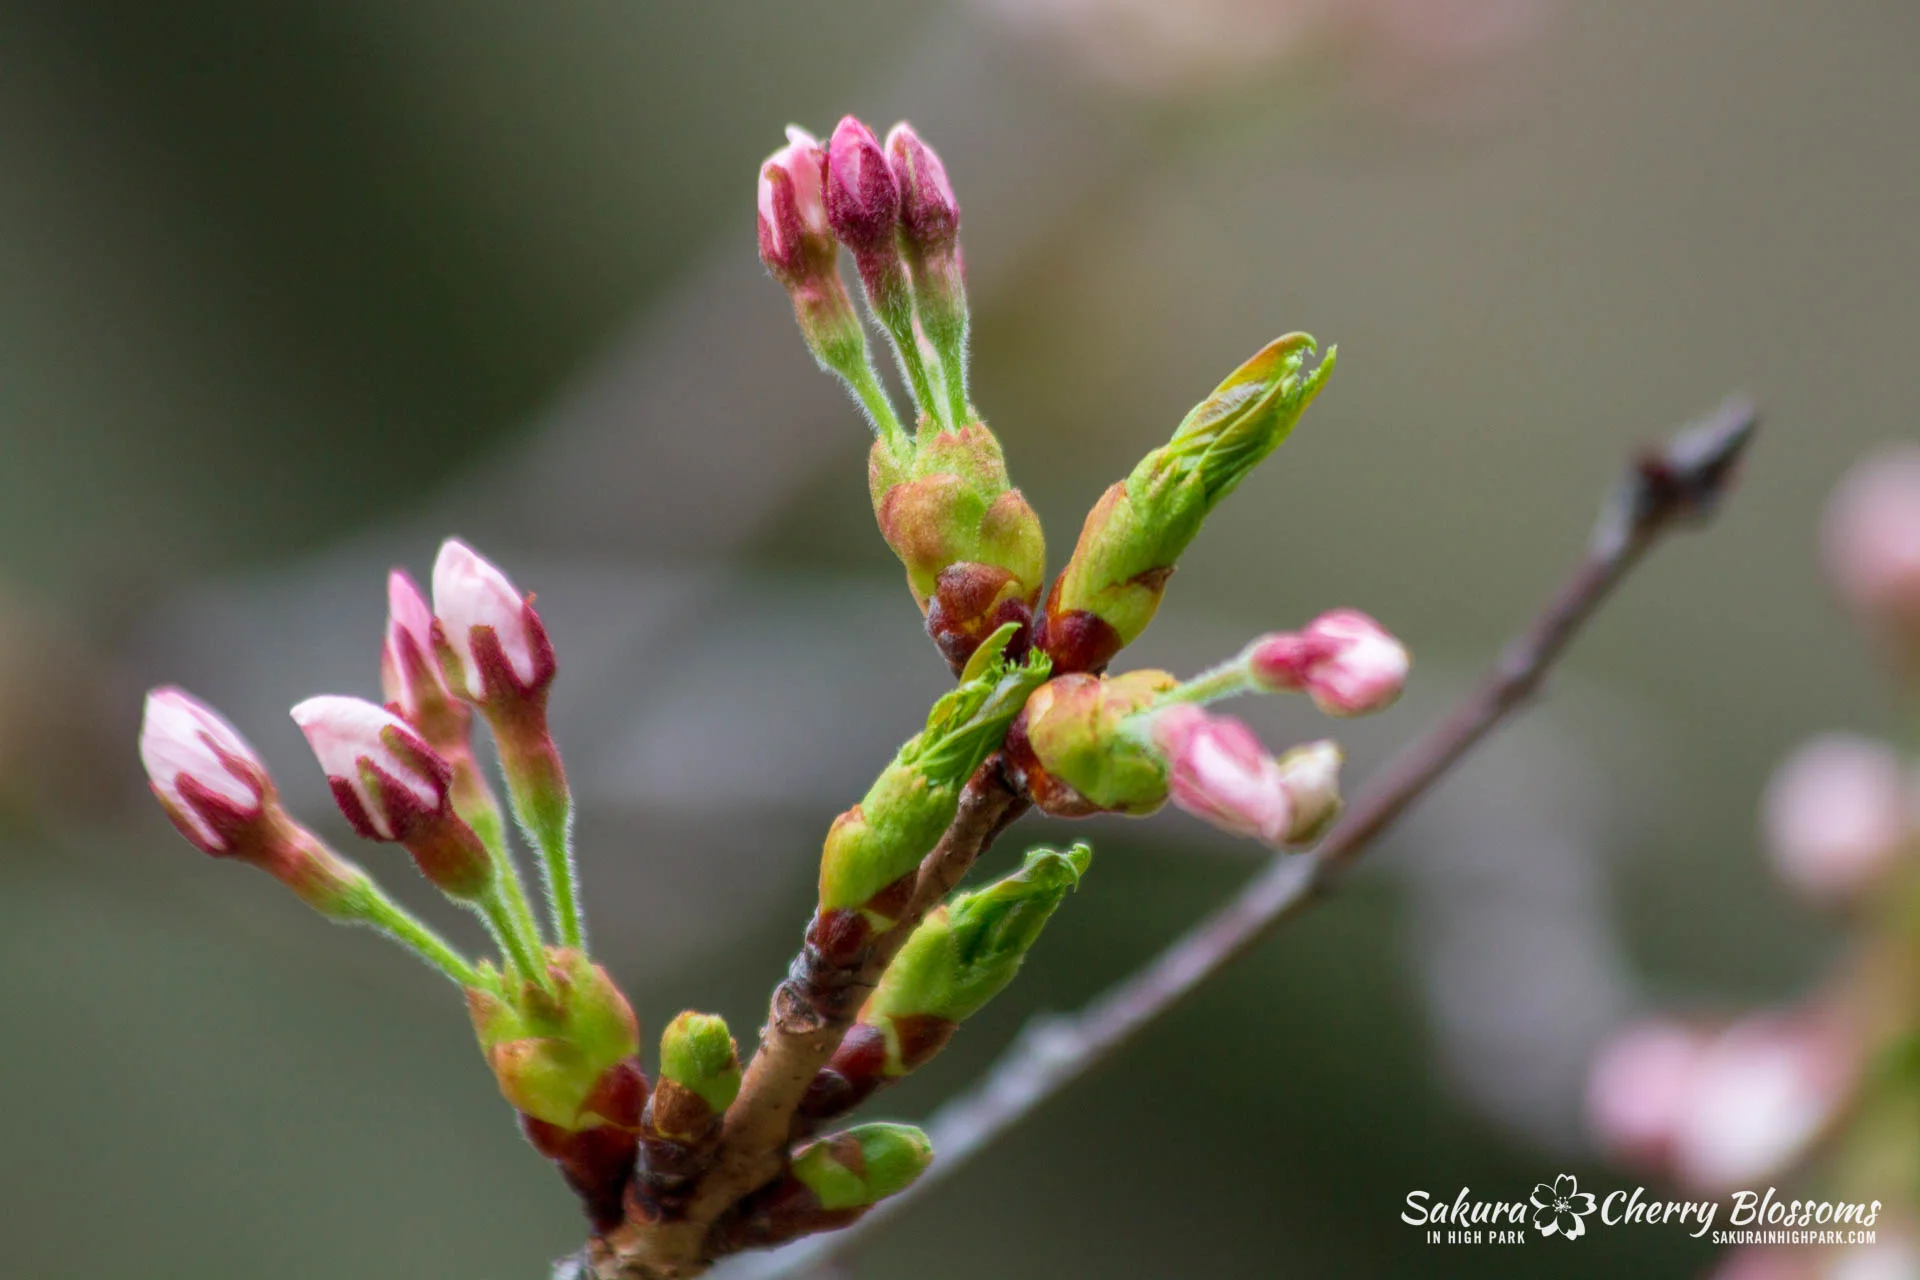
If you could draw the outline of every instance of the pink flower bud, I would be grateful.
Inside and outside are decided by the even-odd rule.
[[[1907,651],[1920,651],[1920,445],[1905,443],[1882,448],[1854,467],[1838,486],[1828,505],[1823,533],[1828,571],[1842,599],[1863,618],[1889,631]]]
[[[390,706],[400,715],[424,730],[425,722],[456,708],[434,653],[432,610],[406,572],[396,568],[390,572],[388,583],[389,614],[381,655],[382,687]]]
[[[222,716],[179,688],[166,686],[148,692],[138,746],[153,791],[170,819],[188,840],[209,855],[236,853],[236,845],[261,818],[272,793],[272,783],[256,752]]]
[[[408,723],[373,703],[353,697],[324,695],[307,699],[293,708],[290,714],[306,736],[330,782],[337,803],[354,828],[364,838],[385,841],[404,840],[426,826],[447,820],[450,767]]]
[[[890,167],[901,194],[901,220],[908,236],[924,252],[951,248],[958,235],[961,212],[940,157],[920,139],[911,126],[904,122],[895,125],[885,140]]]
[[[1269,756],[1253,732],[1237,719],[1211,714],[1192,704],[1176,704],[1154,716],[1153,741],[1168,757],[1170,797],[1179,806],[1226,831],[1253,836],[1275,847],[1297,843],[1316,837],[1338,809],[1338,774],[1341,758],[1338,748],[1327,742],[1309,744],[1278,760]]]
[[[1353,609],[1337,609],[1321,615],[1297,633],[1274,633],[1256,640],[1247,652],[1248,673],[1256,686],[1269,691],[1306,691],[1324,713],[1341,718],[1382,710],[1396,700],[1403,689],[1411,661],[1405,647],[1368,615]]]
[[[778,280],[790,288],[818,273],[822,266],[832,262],[836,250],[826,212],[823,191],[827,159],[826,152],[816,138],[796,126],[787,127],[788,144],[771,155],[761,167],[758,192],[758,228],[761,259]]]
[[[901,192],[885,153],[871,129],[850,115],[838,124],[829,143],[825,203],[828,220],[837,238],[857,254],[869,253],[889,247],[901,216]]]
[[[1633,1026],[1607,1044],[1596,1061],[1588,1082],[1587,1107],[1590,1124],[1604,1146],[1617,1157],[1651,1171],[1664,1171],[1671,1156],[1671,1145],[1690,1100],[1694,1072],[1710,1037],[1700,1029],[1678,1021],[1659,1019]]]
[[[444,647],[440,655],[448,682],[461,696],[483,704],[503,699],[520,700],[544,692],[555,674],[552,648],[529,596],[525,598],[500,570],[457,539],[448,539],[441,547],[432,575],[434,607]]]
[[[1827,734],[1802,745],[1778,767],[1768,785],[1762,804],[1762,830],[1777,872],[1791,887],[1819,901],[1845,900],[1879,883],[1916,844],[1916,817],[1904,761],[1889,745],[1847,734]]]
[[[1810,1017],[1770,1015],[1737,1022],[1712,1040],[1700,1052],[1673,1137],[1674,1174],[1685,1186],[1710,1193],[1763,1184],[1795,1163],[1834,1118],[1853,1080],[1853,1064],[1848,1047],[1833,1025]]]

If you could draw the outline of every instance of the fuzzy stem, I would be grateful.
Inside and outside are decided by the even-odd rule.
[[[1177,703],[1207,704],[1253,691],[1244,658],[1238,657],[1208,670],[1155,698],[1155,706]]]
[[[914,317],[913,303],[904,264],[892,249],[857,255],[857,263],[871,310],[889,337],[917,408],[939,427],[954,426],[947,419],[948,408],[944,399],[936,394],[936,373],[929,368]]]
[[[547,723],[544,705],[520,702],[488,710],[489,723],[498,746],[512,810],[528,840],[539,853],[554,932],[561,946],[585,950],[585,932],[571,848],[571,800],[563,764]]]
[[[336,917],[369,926],[403,946],[462,988],[486,988],[488,984],[470,963],[434,932],[368,881],[358,888]]]
[[[912,457],[912,444],[873,368],[865,359],[863,350],[862,362],[850,373],[842,371],[840,375],[868,417],[870,425],[885,443],[888,450],[896,459],[903,461]]]

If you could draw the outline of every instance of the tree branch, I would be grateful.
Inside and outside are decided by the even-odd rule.
[[[1728,400],[1710,417],[1636,460],[1601,512],[1580,563],[1536,619],[1504,651],[1465,700],[1423,737],[1402,750],[1312,854],[1277,856],[1232,899],[1143,968],[1075,1015],[1037,1018],[977,1085],[940,1107],[928,1125],[937,1161],[908,1191],[884,1202],[852,1227],[730,1264],[728,1280],[771,1280],[822,1273],[1070,1083],[1100,1064],[1280,925],[1316,903],[1375,839],[1485,737],[1532,696],[1569,643],[1621,580],[1666,532],[1709,517],[1729,487],[1735,467],[1757,428],[1757,411],[1745,401]]]
[[[997,752],[979,767],[963,788],[954,821],[922,861],[908,903],[895,925],[868,945],[855,963],[844,968],[828,962],[809,947],[796,957],[789,976],[775,990],[758,1049],[747,1066],[739,1098],[726,1115],[714,1164],[700,1176],[682,1220],[668,1222],[638,1216],[591,1243],[586,1253],[559,1265],[583,1268],[577,1274],[646,1277],[693,1276],[706,1268],[711,1226],[746,1195],[777,1177],[784,1166],[799,1103],[819,1070],[828,1062],[890,961],[928,912],[960,881],[982,853],[1031,804],[1009,783]]]

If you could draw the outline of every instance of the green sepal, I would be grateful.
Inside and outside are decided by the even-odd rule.
[[[522,1114],[575,1132],[608,1118],[592,1115],[587,1105],[606,1072],[638,1053],[639,1027],[630,1005],[606,972],[578,951],[551,948],[546,955],[552,991],[527,983],[505,995],[475,987],[467,990],[469,1012],[478,1040],[504,1096]]]
[[[1055,679],[1036,693],[1028,706],[1027,741],[1041,767],[1103,810],[1138,815],[1156,811],[1168,796],[1168,770],[1164,755],[1138,730],[1138,715],[1179,683],[1168,671],[1142,668],[1116,676],[1067,675]]]
[[[662,1033],[660,1067],[661,1077],[697,1094],[716,1113],[724,1112],[739,1094],[742,1076],[737,1047],[723,1018],[687,1010],[673,1019]]]
[[[794,1156],[791,1175],[814,1194],[823,1210],[865,1208],[903,1190],[919,1177],[932,1160],[932,1145],[924,1132],[912,1125],[873,1122],[812,1142]]]
[[[1044,847],[1029,851],[1020,869],[980,889],[961,893],[926,917],[895,956],[862,1012],[861,1021],[878,1026],[885,1018],[926,1015],[961,1022],[975,1013],[1009,984],[1049,918],[1090,866],[1092,851],[1082,842],[1064,852]]]
[[[1296,333],[1275,340],[1234,372],[1186,416],[1168,443],[1145,456],[1123,483],[1110,489],[1089,515],[1072,558],[1061,578],[1049,613],[1091,612],[1112,627],[1123,645],[1137,638],[1154,616],[1164,589],[1165,579],[1212,509],[1286,438],[1333,371],[1337,349],[1331,348],[1311,372],[1301,375],[1302,364],[1317,349],[1313,337]]]
[[[983,643],[966,667],[961,684],[933,704],[924,730],[906,743],[859,804],[839,817],[829,833],[822,856],[820,898],[822,910],[862,908],[878,893],[915,868],[953,820],[962,786],[988,755],[1002,744],[1008,727],[1032,691],[1045,682],[1051,665],[1037,650],[1023,663],[1008,662],[1004,651],[1018,627],[1008,623]]]
[[[1044,534],[1036,514],[1010,482],[1001,445],[986,424],[975,421],[954,430],[922,430],[913,445],[912,458],[903,460],[883,442],[876,442],[869,459],[870,498],[882,535],[906,568],[910,589],[923,612],[928,608],[941,572],[954,564],[984,564],[1007,572],[1010,591],[1023,600],[1038,596],[1045,567]]]

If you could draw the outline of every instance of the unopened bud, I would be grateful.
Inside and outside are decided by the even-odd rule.
[[[358,834],[367,839],[404,843],[427,879],[452,897],[474,899],[493,881],[491,857],[470,826],[453,812],[449,792],[453,770],[411,725],[373,703],[351,697],[323,695],[299,703],[291,712],[327,775],[336,803]]]
[[[835,235],[857,254],[888,250],[901,216],[901,193],[886,154],[871,130],[854,116],[846,116],[835,129],[827,148],[827,177],[825,185],[825,213]]]
[[[905,1189],[915,1181],[932,1160],[932,1146],[925,1133],[914,1126],[874,1122],[811,1143],[793,1159],[792,1175],[815,1194],[822,1209],[835,1210],[870,1206]]]
[[[440,635],[439,658],[450,689],[483,707],[543,701],[556,671],[553,649],[530,597],[522,594],[501,571],[458,539],[448,539],[441,547],[432,575],[434,606]]]
[[[1846,901],[1879,884],[1920,844],[1920,827],[1907,766],[1898,753],[1885,744],[1852,735],[1828,733],[1800,746],[1776,771],[1766,789],[1762,807],[1762,830],[1776,870],[1790,886],[1819,901]]]
[[[1010,984],[1052,914],[1091,864],[1090,847],[1080,844],[1065,852],[1043,848],[1030,851],[1020,869],[980,889],[960,894],[928,913],[896,954],[827,1065],[816,1075],[801,1104],[800,1115],[809,1125],[826,1122],[857,1106],[881,1086],[917,1070],[941,1050],[958,1027]]]
[[[411,578],[397,567],[390,573],[388,583],[389,614],[381,654],[382,689],[391,709],[414,725],[435,749],[444,753],[467,744],[472,711],[455,697],[448,687],[435,652],[432,611]]]
[[[1097,671],[1143,632],[1157,610],[1169,575],[1210,511],[1287,436],[1333,370],[1335,352],[1331,347],[1315,369],[1302,373],[1304,362],[1317,349],[1311,336],[1293,333],[1274,341],[1239,368],[1186,417],[1168,444],[1149,453],[1125,481],[1110,488],[1089,514],[1069,564],[1055,584],[1047,604],[1041,642],[1063,672]]]
[[[1166,671],[1142,669],[1111,677],[1076,674],[1055,677],[1033,693],[1008,735],[1007,759],[1038,808],[1052,816],[1071,817],[1104,811],[1143,816],[1156,810],[1168,799],[1168,772],[1164,752],[1130,722],[1178,682]]]
[[[713,1243],[719,1253],[767,1247],[814,1233],[841,1228],[856,1220],[873,1205],[911,1185],[932,1161],[932,1147],[925,1134],[914,1126],[878,1123],[864,1125],[814,1141],[797,1152],[786,1175],[753,1194],[718,1230]]]
[[[387,710],[359,698],[322,694],[295,705],[290,714],[308,740],[328,779],[339,807],[359,835],[372,840],[395,841],[447,816],[450,768],[411,726]]]
[[[1258,639],[1246,650],[1247,673],[1255,686],[1266,691],[1307,691],[1321,710],[1332,716],[1353,716],[1381,710],[1397,700],[1405,684],[1410,664],[1407,648],[1369,616],[1354,609],[1341,609],[1322,614],[1297,633],[1275,633]]]
[[[1253,836],[1276,848],[1308,842],[1323,832],[1340,810],[1338,775],[1342,758],[1338,746],[1325,740],[1295,748],[1278,758],[1271,757],[1250,729],[1234,718],[1211,714],[1190,704],[1176,704],[1154,714],[1151,735],[1168,760],[1171,798],[1183,809],[1227,831]]]
[[[742,1073],[736,1045],[723,1018],[687,1011],[673,1019],[662,1034],[660,1077],[698,1096],[714,1116],[724,1112],[732,1103],[741,1086]]]
[[[908,239],[923,252],[949,251],[956,242],[960,225],[960,208],[941,159],[906,122],[901,122],[889,130],[885,150],[901,196],[901,221]]]
[[[338,856],[283,811],[268,773],[255,752],[231,724],[205,704],[176,687],[160,687],[147,694],[140,737],[140,752],[153,792],[173,824],[190,843],[209,855],[239,859],[271,874],[314,909],[334,919],[365,919],[376,897],[364,872]]]
[[[761,260],[781,283],[790,289],[813,283],[823,273],[832,271],[836,247],[827,217],[824,195],[826,152],[816,138],[797,126],[787,127],[788,144],[771,155],[762,165],[758,191],[758,231]]]
[[[258,823],[272,794],[272,781],[255,751],[229,722],[203,703],[176,687],[159,687],[147,694],[140,736],[140,754],[156,798],[182,835],[204,852],[217,856],[234,853],[236,843]]]

